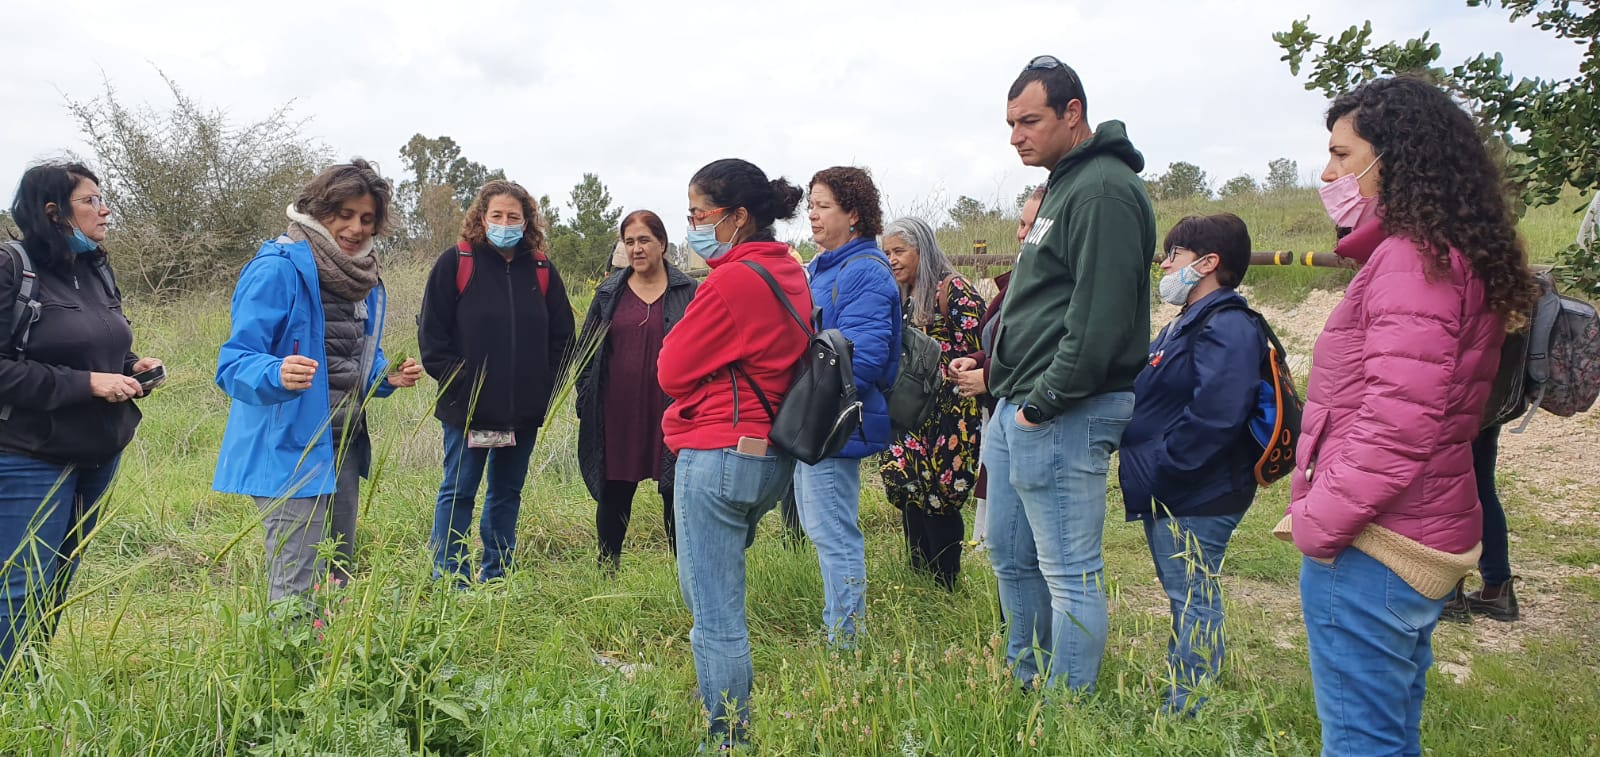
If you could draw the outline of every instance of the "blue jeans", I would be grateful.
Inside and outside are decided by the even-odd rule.
[[[830,642],[848,646],[863,628],[866,609],[866,573],[864,537],[859,524],[860,490],[860,460],[855,458],[828,458],[815,465],[796,464],[794,476],[795,493],[801,521],[807,535],[816,547],[823,583],[824,599],[823,624]]]
[[[1473,459],[1477,490],[1483,517],[1482,551],[1479,562],[1479,570],[1485,586],[1499,586],[1512,580],[1512,573],[1509,561],[1508,526],[1503,504],[1499,498],[1495,481],[1500,426],[1494,426],[1481,432],[1472,444]]]
[[[0,582],[4,595],[0,602],[0,673],[4,672],[15,654],[33,643],[48,643],[59,617],[55,613],[65,599],[88,536],[95,529],[100,499],[109,487],[117,467],[117,460],[97,468],[56,465],[21,455],[0,453]]]
[[[749,719],[748,701],[753,675],[746,609],[746,550],[753,543],[760,518],[774,506],[792,479],[793,461],[785,457],[748,455],[727,448],[712,450],[682,450],[677,457],[674,492],[680,590],[693,618],[690,640],[702,702],[709,714],[712,736],[740,740]]]
[[[1383,564],[1356,549],[1346,547],[1330,565],[1303,557],[1300,579],[1302,610],[1307,633],[1315,701],[1321,727],[1324,757],[1396,755],[1421,755],[1420,725],[1427,670],[1433,662],[1431,639],[1445,600],[1423,597]]]
[[[516,527],[521,501],[521,495],[535,441],[535,432],[517,432],[516,446],[489,449],[468,448],[463,430],[444,424],[444,472],[436,505],[430,541],[433,552],[435,579],[449,574],[465,580],[472,572],[467,542],[477,491],[485,473],[488,479],[479,528],[483,551],[480,582],[502,577],[510,567],[516,543]]]
[[[1108,626],[1106,598],[1103,589],[1102,539],[1106,512],[1106,484],[1110,460],[1131,417],[1134,401],[1131,391],[1100,394],[1076,402],[1065,412],[1035,428],[1024,428],[1015,421],[1018,405],[1002,398],[984,434],[982,459],[989,472],[987,525],[991,562],[998,581],[1003,614],[1010,621],[1007,657],[1019,679],[1026,683],[1043,674],[1046,686],[1064,682],[1071,688],[1086,693],[1094,688],[1105,646]]]
[[[1157,575],[1170,602],[1172,617],[1172,631],[1167,654],[1169,682],[1165,706],[1171,712],[1188,713],[1199,707],[1204,699],[1191,697],[1197,685],[1213,679],[1220,672],[1224,656],[1224,609],[1219,576],[1227,545],[1243,513],[1213,516],[1182,516],[1143,520],[1144,529]]]

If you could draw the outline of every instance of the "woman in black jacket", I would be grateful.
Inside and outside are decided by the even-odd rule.
[[[613,571],[619,566],[623,542],[631,515],[633,497],[641,480],[653,479],[662,498],[664,528],[671,548],[676,552],[673,506],[673,457],[663,443],[661,420],[667,401],[655,374],[663,338],[684,315],[698,283],[664,259],[668,242],[665,227],[658,215],[648,210],[638,210],[625,217],[619,228],[628,263],[599,284],[585,320],[578,343],[586,348],[594,344],[593,359],[584,366],[577,383],[579,428],[578,461],[586,486],[597,503],[596,520],[600,566]]]
[[[23,239],[0,244],[0,452],[0,678],[4,677],[16,653],[33,643],[47,643],[86,540],[95,527],[99,501],[111,483],[121,452],[131,441],[141,416],[133,400],[148,393],[157,380],[136,380],[133,375],[159,368],[162,361],[132,354],[133,333],[103,250],[110,215],[94,173],[78,163],[45,163],[26,170],[10,211]]]
[[[560,277],[548,260],[536,202],[522,186],[508,181],[490,181],[478,192],[463,223],[461,244],[441,254],[428,278],[419,323],[419,348],[424,368],[442,387],[434,415],[444,426],[444,468],[431,535],[435,578],[451,575],[464,582],[472,573],[466,546],[477,490],[486,472],[488,480],[480,527],[483,550],[480,582],[504,576],[515,548],[516,524],[536,433],[543,423],[574,329],[574,317]]]

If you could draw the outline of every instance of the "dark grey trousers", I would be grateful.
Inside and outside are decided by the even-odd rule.
[[[332,568],[332,577],[347,583],[354,568],[354,541],[359,503],[360,466],[347,456],[338,474],[336,489],[332,494],[309,498],[276,499],[256,497],[255,502],[264,515],[265,543],[269,582],[269,597],[272,602],[290,596],[305,596],[329,571],[329,567],[318,555],[318,545],[330,536],[334,539],[338,557]]]

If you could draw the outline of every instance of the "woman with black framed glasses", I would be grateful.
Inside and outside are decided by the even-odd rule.
[[[47,643],[88,537],[95,528],[99,503],[112,482],[122,450],[131,442],[141,416],[134,402],[160,381],[152,375],[142,383],[134,374],[160,372],[161,360],[132,353],[133,336],[104,249],[110,215],[94,173],[80,163],[45,163],[26,170],[10,210],[23,238],[0,244],[0,593],[0,680],[19,651],[33,643]]]

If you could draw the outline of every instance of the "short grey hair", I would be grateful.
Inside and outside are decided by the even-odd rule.
[[[891,222],[885,227],[881,239],[885,244],[890,237],[898,237],[918,252],[919,262],[913,283],[908,287],[902,286],[902,295],[910,299],[912,323],[919,325],[926,325],[932,322],[938,306],[936,302],[938,286],[945,277],[955,273],[954,268],[938,245],[932,228],[925,220],[915,217],[902,217]]]

